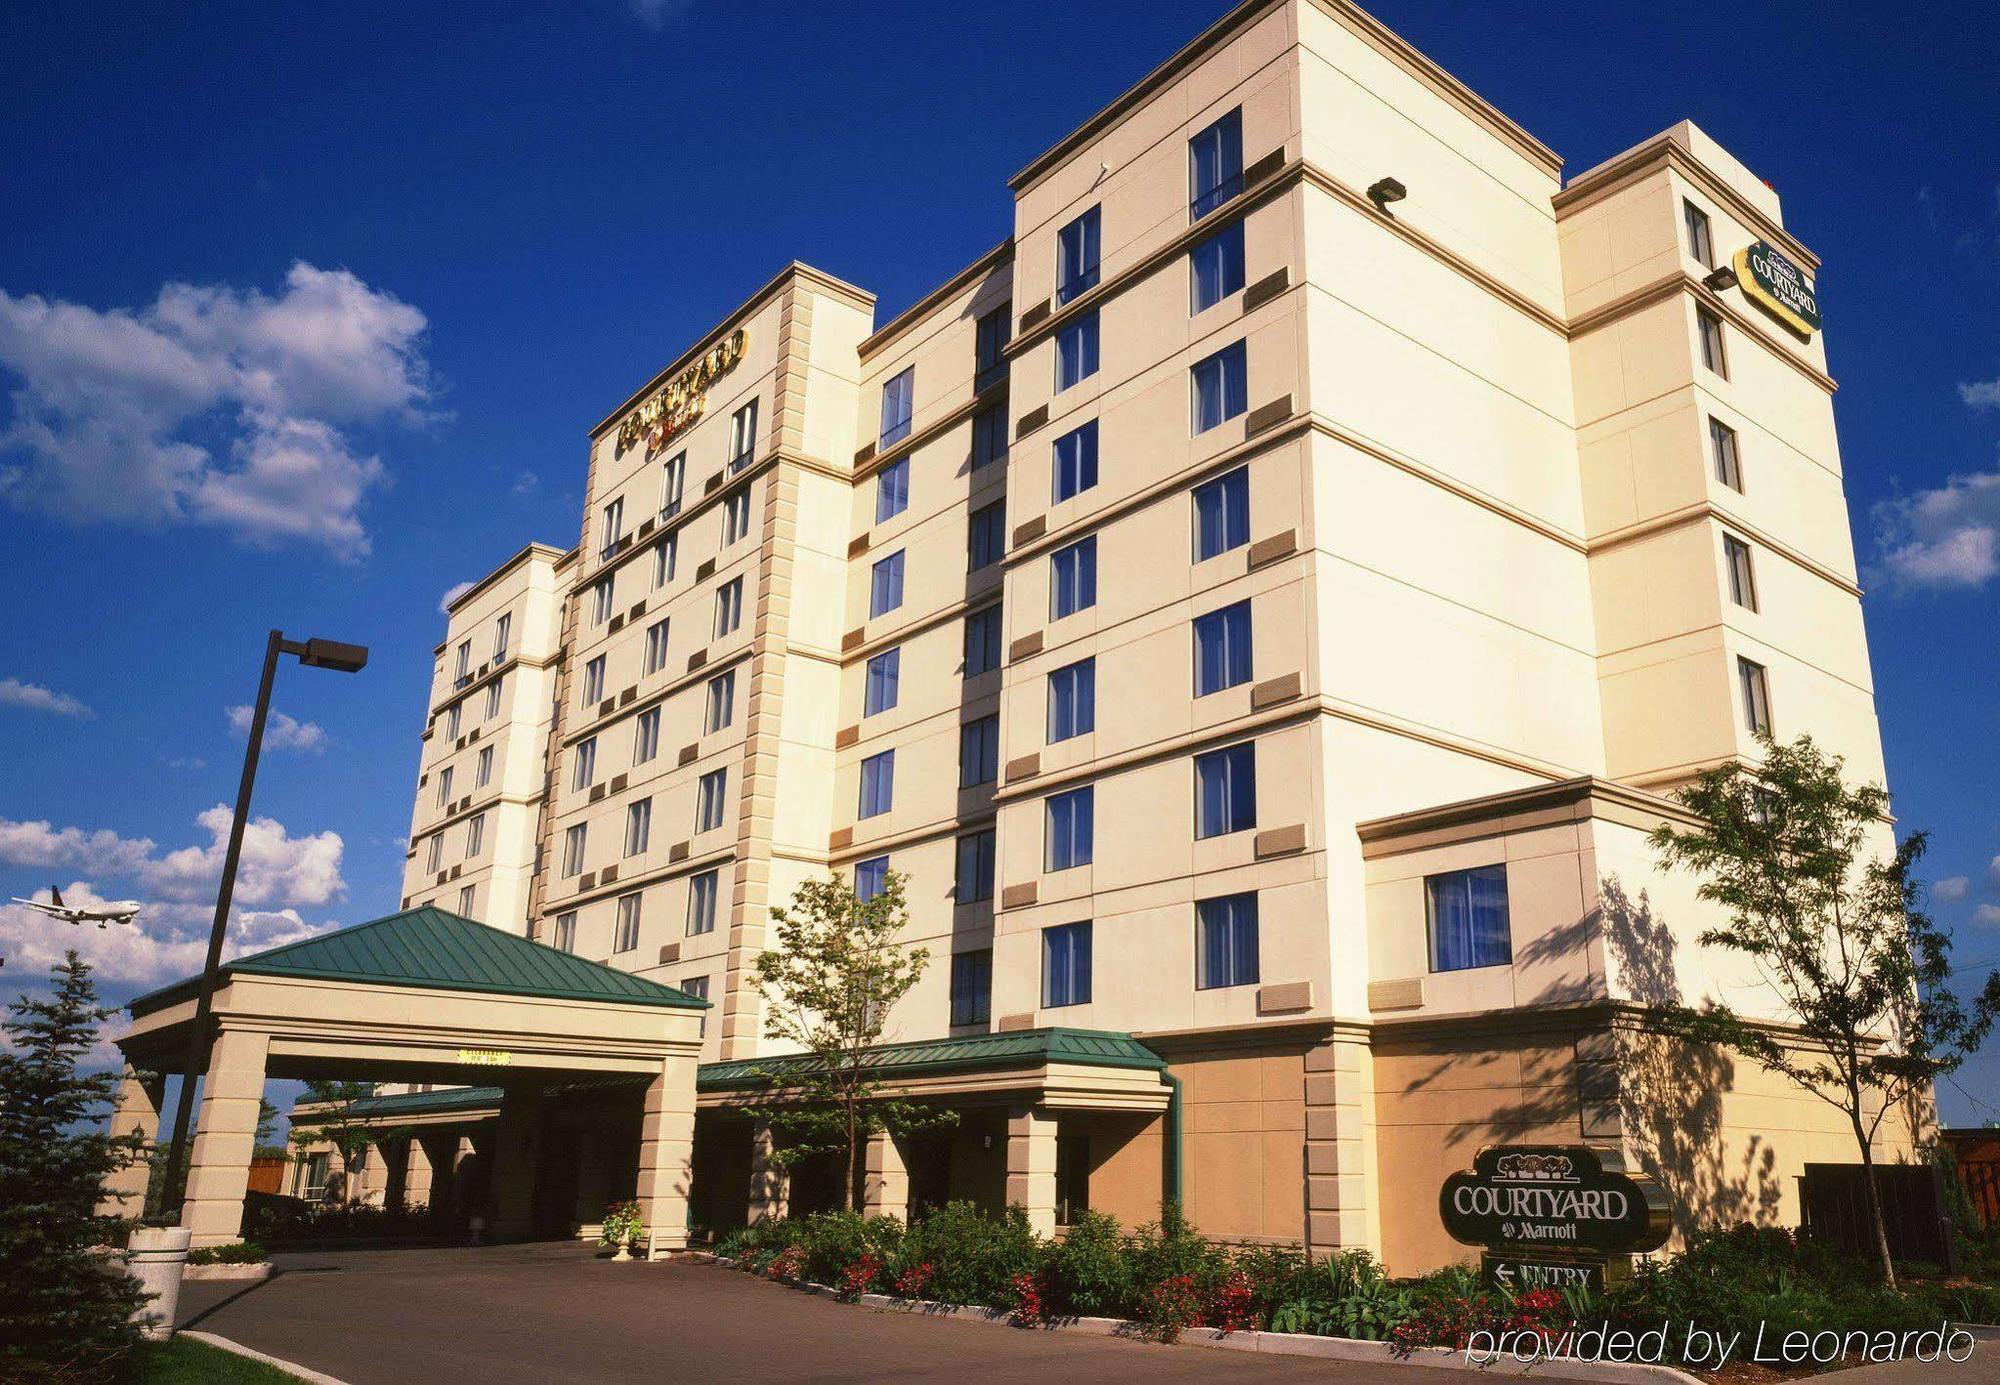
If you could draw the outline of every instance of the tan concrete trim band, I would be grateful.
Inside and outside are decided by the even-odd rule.
[[[796,859],[813,859],[835,867],[887,852],[904,849],[936,840],[964,835],[993,824],[997,815],[990,809],[934,821],[912,829],[829,850],[814,857],[800,855]]]
[[[858,486],[887,466],[928,445],[986,409],[996,405],[1008,395],[1010,381],[1001,380],[977,392],[967,401],[920,430],[915,431],[889,448],[877,453],[866,462],[854,467],[849,478]]]
[[[1663,823],[1694,825],[1698,819],[1674,801],[1595,776],[1585,775],[1540,786],[1500,793],[1357,823],[1355,828],[1365,861],[1477,838],[1514,833],[1554,824],[1604,818],[1646,830]]]
[[[460,607],[478,596],[498,581],[532,558],[542,558],[552,563],[560,561],[566,556],[566,549],[538,542],[531,542],[450,602],[445,608],[447,616],[455,614]],[[446,648],[444,643],[435,647],[440,653]]]
[[[557,743],[564,749],[570,748],[582,740],[654,708],[676,693],[709,680],[748,661],[755,652],[755,643],[745,645],[711,663],[705,663],[668,681],[645,696],[563,734]]]
[[[543,917],[567,912],[592,902],[631,892],[641,888],[681,878],[732,862],[737,857],[734,843],[728,846],[714,849],[699,856],[687,857],[651,871],[621,879],[609,885],[556,897],[553,887],[544,902]]]
[[[1859,598],[1864,592],[1855,582],[1756,525],[1706,500],[1608,533],[1591,541],[1588,551],[1595,556],[1660,533],[1675,530],[1709,520],[1747,537],[1769,551],[1835,586],[1848,595]]]
[[[1682,269],[1625,294],[1571,321],[1569,333],[1572,340],[1685,292],[1738,329],[1739,333],[1764,347],[1766,351],[1831,394],[1839,389],[1835,379],[1784,347],[1771,331],[1753,320]]]

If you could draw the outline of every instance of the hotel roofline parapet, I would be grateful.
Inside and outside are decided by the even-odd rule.
[[[772,908],[829,867],[867,886],[885,866],[908,877],[909,940],[935,957],[891,1022],[899,1043],[1075,1028],[1136,1036],[1180,1084],[1176,1125],[1114,1101],[1001,1110],[1003,1141],[1048,1138],[1062,1151],[1061,1215],[1087,1203],[1138,1221],[1175,1180],[1197,1225],[1215,1236],[1373,1246],[1399,1268],[1452,1258],[1434,1214],[1437,1182],[1502,1135],[1616,1148],[1719,1217],[1748,1216],[1764,1189],[1795,1220],[1791,1174],[1843,1134],[1753,1070],[1667,1057],[1642,1007],[1743,990],[1743,968],[1695,941],[1712,909],[1653,863],[1644,833],[1681,813],[1665,795],[1705,767],[1756,756],[1755,726],[1812,736],[1878,781],[1883,768],[1823,342],[1708,281],[1737,249],[1761,241],[1810,274],[1819,261],[1783,224],[1777,193],[1687,122],[1564,182],[1557,155],[1366,14],[1341,0],[1250,0],[1013,177],[1014,223],[994,249],[882,326],[867,290],[794,262],[591,430],[581,531],[572,550],[531,545],[451,605],[429,712],[404,905],[433,903],[707,997],[710,1067],[771,1053],[751,975]],[[988,1128],[969,1120],[941,1153],[891,1152],[919,1201],[1001,1185]],[[729,1094],[704,1089],[696,1206],[742,1215]],[[506,664],[487,657],[503,610],[514,623]],[[466,799],[481,754],[502,767]]]

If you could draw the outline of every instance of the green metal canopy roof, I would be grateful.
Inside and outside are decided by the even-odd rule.
[[[885,1080],[1058,1063],[1154,1070],[1165,1070],[1165,1059],[1126,1033],[1057,1027],[884,1045],[867,1050],[862,1060],[872,1079]],[[697,1081],[698,1090],[727,1090],[764,1086],[774,1077],[780,1083],[808,1072],[817,1059],[807,1054],[701,1064]]]
[[[404,1115],[499,1106],[504,1097],[504,1089],[497,1087],[464,1087],[422,1092],[410,1092],[360,1098],[347,1106],[349,1114],[359,1117]]]
[[[430,906],[423,906],[225,963],[218,976],[261,975],[597,1002],[708,1009],[709,1003],[677,990]],[[196,994],[199,978],[190,978],[134,999],[127,1008],[136,1017],[180,1002]]]

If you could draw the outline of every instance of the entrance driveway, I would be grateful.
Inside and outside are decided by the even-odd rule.
[[[875,1311],[800,1293],[700,1262],[610,1264],[574,1242],[470,1249],[357,1251],[276,1257],[280,1272],[259,1285],[206,1280],[184,1286],[180,1322],[357,1385],[398,1382],[603,1382],[679,1380],[746,1383],[919,1381],[980,1382],[1126,1381],[1365,1382],[1385,1379],[1383,1366],[1152,1344]],[[1470,1372],[1407,1368],[1395,1374],[1415,1385],[1465,1385],[1494,1378]]]

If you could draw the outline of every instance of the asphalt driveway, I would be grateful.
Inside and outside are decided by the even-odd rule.
[[[180,1322],[358,1385],[427,1381],[505,1385],[511,1382],[773,1382],[951,1381],[955,1385],[1059,1381],[1382,1381],[1384,1366],[1152,1344],[876,1311],[803,1294],[697,1261],[612,1264],[571,1243],[466,1249],[361,1251],[276,1257],[280,1272],[262,1283],[207,1281],[184,1286]],[[1492,1376],[1432,1369],[1404,1369],[1412,1385],[1466,1385]]]

